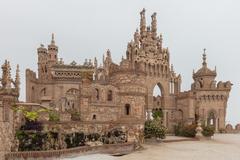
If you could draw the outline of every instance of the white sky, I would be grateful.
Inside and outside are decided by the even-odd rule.
[[[96,56],[100,62],[102,55],[108,48],[111,50],[114,61],[119,62],[122,56],[125,55],[127,43],[131,40],[135,30],[139,25],[139,13],[145,6],[148,24],[150,25],[150,17],[153,12],[157,12],[158,28],[158,32],[163,34],[164,46],[169,47],[170,51],[171,60],[177,73],[181,73],[183,79],[182,84],[182,90],[189,90],[192,82],[192,71],[201,67],[202,59],[202,49],[207,47],[207,58],[208,66],[213,69],[216,64],[218,73],[217,80],[225,81],[230,80],[234,85],[230,95],[227,112],[227,122],[234,124],[240,122],[240,101],[239,94],[240,89],[239,85],[240,75],[238,70],[240,66],[239,62],[240,58],[240,0],[145,0],[94,0],[14,0],[0,0],[0,64],[6,59],[10,60],[14,72],[16,64],[20,64],[21,74],[21,99],[25,101],[25,69],[30,68],[37,71],[37,58],[36,49],[42,43],[46,45],[50,42],[51,33],[55,32],[56,42],[59,47],[59,57],[62,57],[67,64],[73,60],[83,63],[85,58],[93,58]]]

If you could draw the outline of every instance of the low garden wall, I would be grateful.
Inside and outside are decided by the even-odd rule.
[[[134,151],[135,147],[135,143],[124,143],[122,144],[109,144],[97,146],[86,146],[73,148],[67,149],[58,150],[46,151],[36,151],[16,152],[12,152],[5,154],[5,160],[28,160],[32,159],[36,160],[49,159],[57,159],[70,156],[79,156],[85,154],[94,154],[98,153],[115,154],[126,154],[131,152]]]

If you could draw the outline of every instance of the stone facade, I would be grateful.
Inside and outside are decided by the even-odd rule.
[[[58,58],[58,47],[55,43],[54,34],[50,44],[47,49],[42,45],[37,49],[38,55],[38,75],[29,69],[26,70],[26,98],[27,102],[32,102],[39,103],[45,106],[52,107],[63,113],[71,111],[75,111],[80,113],[81,121],[92,122],[113,122],[137,122],[142,125],[146,119],[151,117],[151,112],[155,109],[163,110],[164,118],[163,124],[171,131],[176,123],[191,123],[199,119],[204,123],[213,125],[217,129],[225,127],[225,121],[227,102],[231,86],[231,82],[216,82],[215,78],[217,74],[216,70],[211,70],[207,67],[205,50],[204,49],[202,68],[193,73],[193,83],[190,91],[181,92],[181,74],[177,75],[170,64],[170,54],[168,48],[164,48],[162,35],[157,33],[157,25],[156,12],[152,16],[151,26],[146,26],[145,10],[140,11],[140,28],[134,33],[133,40],[128,43],[125,57],[123,57],[119,65],[112,61],[110,49],[104,54],[102,64],[98,65],[96,57],[93,62],[87,59],[83,65],[79,65],[74,61],[70,64],[64,64],[63,60]],[[153,97],[153,90],[156,85],[161,89],[161,96]]]
[[[170,56],[169,49],[163,47],[163,40],[162,35],[157,33],[157,25],[156,12],[151,17],[152,21],[150,26],[146,26],[145,10],[140,11],[140,28],[136,30],[133,36],[133,40],[127,44],[126,56],[122,58],[120,64],[117,64],[112,61],[110,49],[103,56],[102,64],[99,65],[96,58],[92,61],[87,59],[82,65],[78,64],[74,61],[69,64],[65,64],[63,60],[58,58],[58,47],[55,42],[54,35],[52,35],[52,40],[46,49],[43,44],[37,49],[38,59],[38,73],[26,68],[26,103],[17,104],[30,106],[34,110],[35,106],[39,106],[53,109],[60,114],[60,122],[53,124],[46,124],[47,128],[51,128],[51,126],[58,126],[60,132],[84,131],[89,133],[94,132],[104,132],[109,129],[120,128],[127,132],[128,141],[142,141],[144,125],[145,120],[152,118],[152,112],[160,109],[163,113],[163,124],[168,128],[169,132],[173,132],[173,126],[179,123],[184,124],[194,123],[199,120],[206,125],[213,125],[216,130],[225,128],[226,108],[230,90],[232,85],[230,81],[217,83],[215,79],[217,74],[216,69],[212,70],[207,67],[205,50],[204,50],[202,67],[197,72],[193,72],[193,82],[190,91],[181,92],[181,75],[174,72],[173,65],[170,65]],[[18,101],[20,80],[18,66],[15,80],[11,79],[9,62],[6,61],[2,67],[3,72],[1,80],[0,91],[0,141],[2,145],[0,147],[0,152],[7,152],[13,150],[14,146],[14,135],[19,122],[21,122],[21,118],[17,119],[15,114],[10,107]],[[157,96],[153,96],[154,86],[158,86],[161,91],[161,95]],[[79,115],[80,119],[73,121],[74,115]],[[46,116],[43,115],[39,120],[46,121]]]

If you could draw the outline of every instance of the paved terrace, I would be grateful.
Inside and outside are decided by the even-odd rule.
[[[107,155],[100,155],[102,154],[85,156],[63,159],[66,160],[93,160],[91,159],[98,160],[160,160],[158,159],[165,160],[240,160],[240,134],[216,134],[212,140],[198,141],[186,141],[167,143],[153,143],[145,144],[143,150],[137,151],[128,155],[123,156],[119,157],[114,157]],[[170,140],[174,137],[169,137]]]

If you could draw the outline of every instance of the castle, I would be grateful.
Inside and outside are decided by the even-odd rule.
[[[54,34],[48,48],[41,47],[37,49],[38,57],[38,76],[32,71],[28,69],[26,72],[26,98],[27,102],[34,102],[57,108],[64,113],[68,110],[72,110],[80,112],[82,121],[100,121],[105,122],[114,121],[143,122],[150,117],[153,110],[162,110],[164,119],[164,125],[171,130],[172,126],[179,122],[186,123],[190,123],[194,121],[198,118],[206,123],[213,123],[216,130],[225,127],[225,119],[228,95],[231,88],[231,82],[220,82],[216,84],[215,78],[217,74],[215,70],[211,70],[207,66],[205,50],[204,49],[202,68],[193,74],[193,83],[190,91],[185,92],[181,92],[181,75],[177,75],[170,64],[170,58],[168,48],[164,48],[162,44],[162,35],[158,35],[156,13],[151,16],[152,19],[151,26],[146,26],[145,10],[143,9],[140,14],[141,17],[139,30],[134,33],[134,40],[128,43],[126,53],[126,57],[123,57],[119,65],[112,61],[110,50],[107,50],[106,57],[103,56],[103,66],[99,66],[97,59],[86,61],[83,65],[79,65],[74,61],[70,64],[65,64],[62,60],[58,61],[58,46],[55,45]],[[153,88],[157,85],[161,90],[161,97],[153,97]]]
[[[140,11],[140,27],[135,32],[133,36],[133,40],[128,43],[125,57],[122,57],[120,64],[117,64],[112,61],[110,49],[103,57],[102,65],[98,62],[96,58],[92,61],[87,59],[82,65],[78,64],[74,61],[69,64],[65,64],[63,60],[59,59],[58,48],[56,44],[54,34],[50,44],[45,48],[43,44],[37,49],[38,59],[38,70],[37,74],[33,71],[29,69],[26,70],[26,102],[29,104],[39,104],[48,108],[52,108],[60,113],[60,121],[69,125],[69,130],[75,127],[76,130],[93,130],[97,131],[116,126],[129,131],[129,137],[134,139],[134,135],[139,134],[143,131],[145,121],[152,118],[152,113],[157,110],[163,112],[163,125],[167,127],[169,132],[173,132],[173,126],[180,123],[185,124],[190,124],[199,120],[207,125],[213,125],[216,131],[225,127],[225,123],[227,103],[232,84],[230,81],[217,83],[215,79],[217,75],[216,69],[212,70],[207,67],[206,54],[204,49],[202,66],[199,70],[193,73],[193,82],[189,91],[181,92],[181,75],[174,72],[173,67],[170,63],[170,54],[168,48],[164,48],[162,36],[157,33],[157,25],[156,12],[151,17],[151,26],[146,26],[145,10]],[[15,88],[12,92],[8,91],[11,87],[8,83],[13,82],[9,77],[9,68],[6,72],[6,66],[9,65],[7,61],[3,66],[2,83],[0,90],[0,119],[2,125],[9,121],[8,115],[10,109],[8,101],[16,101],[19,93],[19,76],[17,73]],[[153,91],[155,86],[159,87],[161,91],[161,96],[153,97]],[[78,121],[82,123],[71,123],[74,118],[73,113],[79,114]]]

